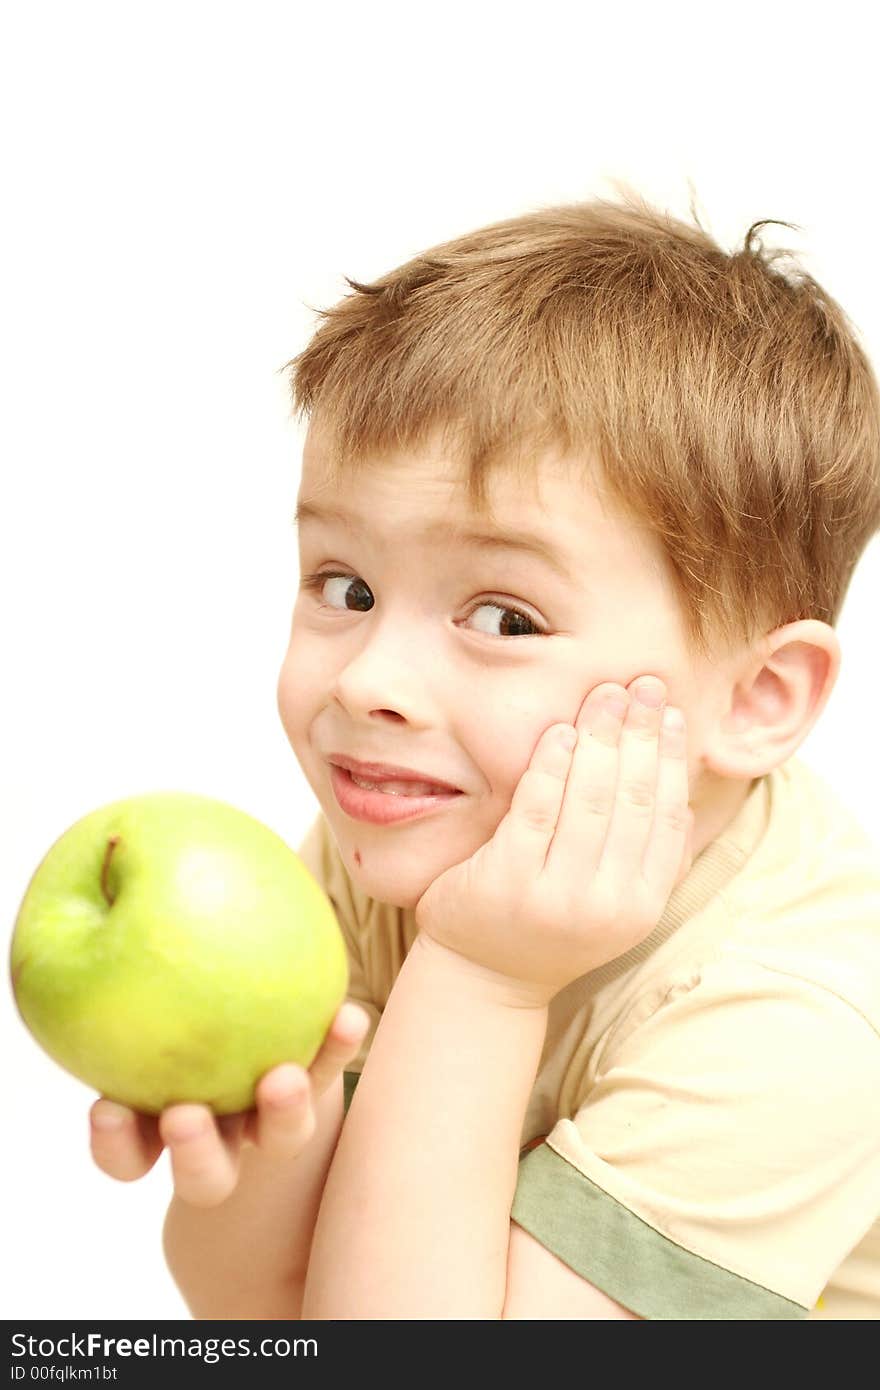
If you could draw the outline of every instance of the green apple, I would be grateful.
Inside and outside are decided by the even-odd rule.
[[[155,792],[113,802],[79,819],[54,843],[33,874],[17,915],[11,950],[12,984],[21,1018],[39,1044],[61,1066],[106,1097],[153,1115],[174,1102],[198,1102],[223,1115],[252,1107],[256,1083],[267,1070],[287,1060],[308,1067],[319,1049],[348,988],[348,967],[344,942],[330,901],[297,854],[268,827],[232,805],[186,792]]]

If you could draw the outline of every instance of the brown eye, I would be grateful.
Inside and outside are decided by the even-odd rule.
[[[479,625],[476,630],[484,632],[491,636],[510,637],[523,637],[543,635],[543,631],[529,614],[515,606],[490,602],[483,602],[476,607],[470,616],[481,610],[488,610],[494,614],[500,615],[500,619],[489,619],[490,626]],[[497,621],[499,631],[494,630]]]
[[[306,577],[302,582],[303,589],[329,599],[322,606],[337,609],[345,608],[351,611],[369,611],[373,604],[372,594],[366,583],[357,576],[338,572],[321,572]],[[331,583],[336,587],[329,589]]]

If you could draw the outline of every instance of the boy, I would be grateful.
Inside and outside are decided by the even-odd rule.
[[[282,724],[322,809],[300,851],[332,900],[350,951],[350,996],[310,1073],[282,1066],[262,1079],[256,1112],[217,1123],[199,1106],[174,1106],[154,1123],[115,1108],[117,1132],[93,1131],[95,1160],[117,1177],[138,1177],[168,1143],[177,1188],[165,1226],[165,1255],[196,1317],[781,1319],[880,1316],[880,964],[880,872],[873,843],[795,753],[829,700],[841,662],[835,624],[858,556],[880,525],[880,399],[874,375],[841,309],[808,277],[785,279],[752,241],[728,256],[706,234],[631,199],[543,209],[444,244],[342,300],[293,364],[293,402],[310,416],[298,506],[301,585],[277,692]]]

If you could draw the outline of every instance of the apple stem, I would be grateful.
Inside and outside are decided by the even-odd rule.
[[[102,867],[101,876],[101,888],[103,895],[109,906],[112,906],[115,899],[111,897],[108,890],[107,877],[111,856],[121,837],[118,835],[109,837]]]

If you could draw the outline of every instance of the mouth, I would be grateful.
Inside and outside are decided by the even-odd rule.
[[[367,790],[374,790],[393,795],[418,796],[460,794],[460,789],[427,773],[390,764],[365,762],[342,755],[330,754],[328,760],[330,764],[347,772],[355,784]]]
[[[361,777],[348,769],[341,768],[354,785],[365,790],[377,792],[387,795],[402,797],[421,797],[459,795],[458,790],[431,783],[405,779],[396,779],[374,780]]]
[[[362,777],[332,762],[330,768],[332,788],[338,804],[345,813],[354,819],[377,824],[388,824],[424,815],[446,807],[464,794],[460,790],[421,782],[390,779],[379,781]]]

